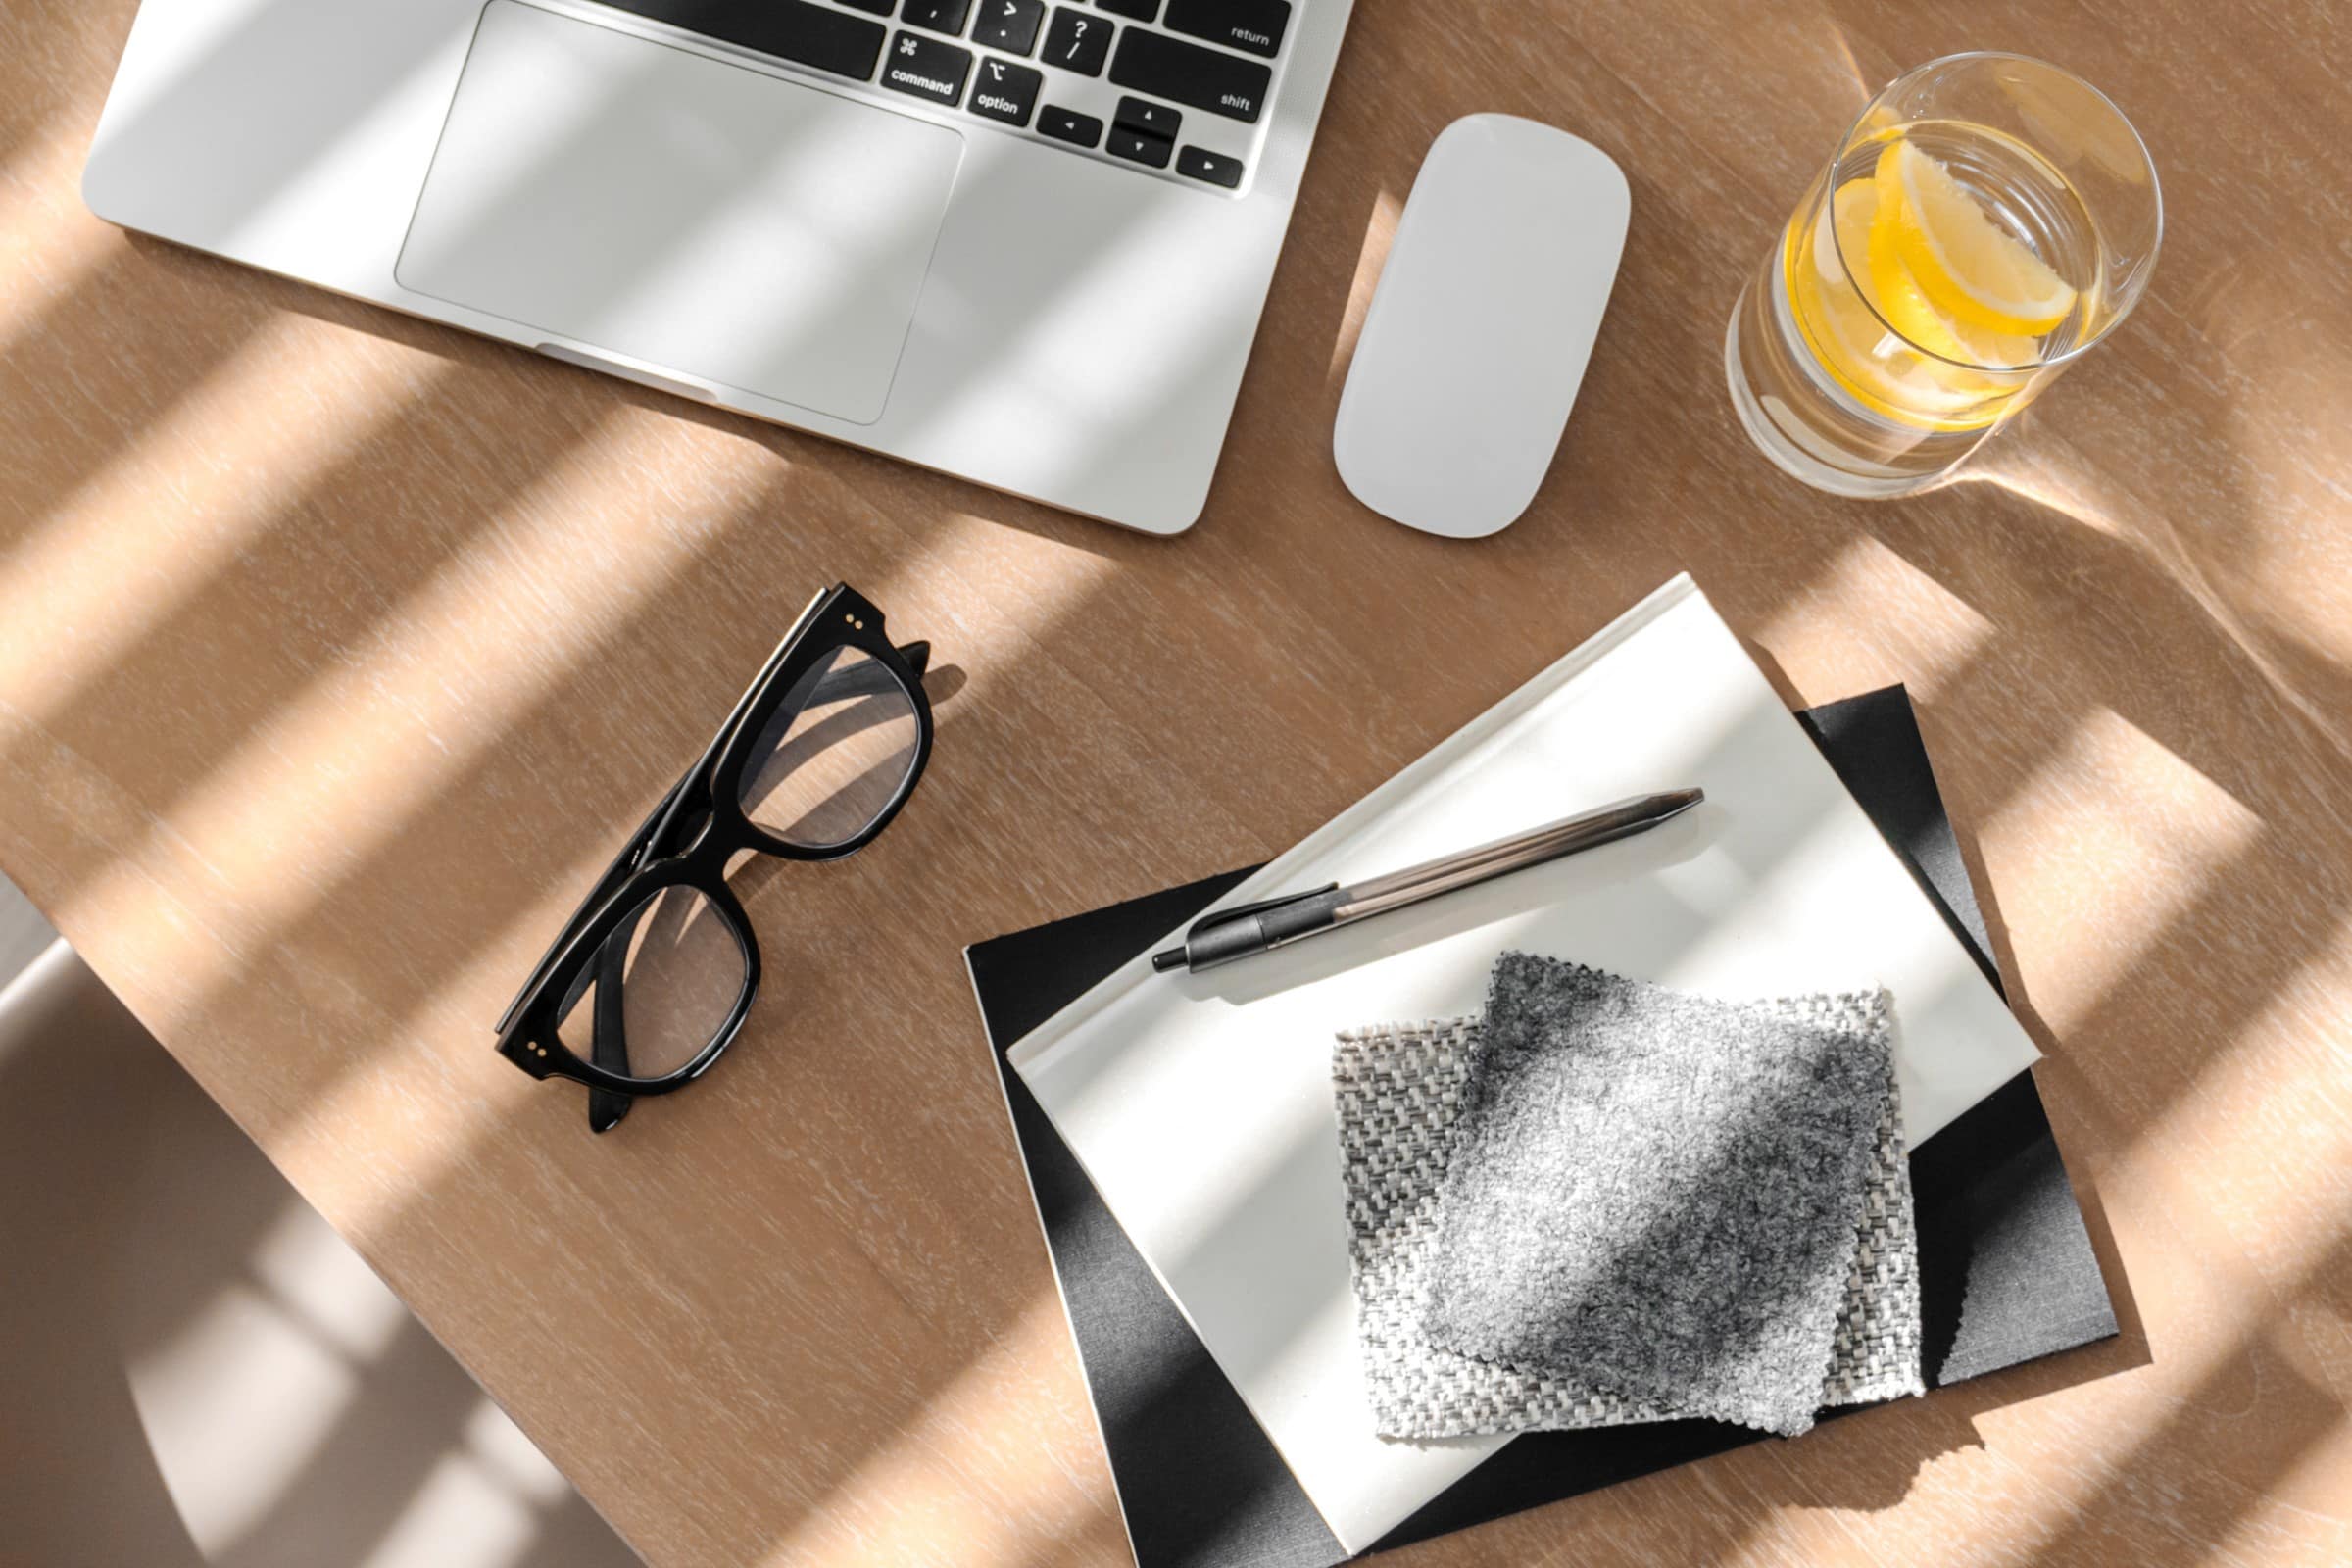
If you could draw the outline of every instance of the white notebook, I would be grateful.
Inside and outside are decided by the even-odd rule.
[[[1224,906],[1382,873],[1632,795],[1698,785],[1707,804],[1652,832],[1200,975],[1154,975],[1141,955],[1017,1045],[1008,1054],[1121,1223],[1347,1548],[1360,1551],[1509,1440],[1403,1443],[1378,1437],[1356,1356],[1340,1155],[1328,1069],[1333,1034],[1343,1027],[1477,1012],[1492,959],[1512,947],[1733,1000],[1884,985],[1894,994],[1903,1110],[1914,1146],[2036,1059],[2035,1048],[1695,585],[1681,576],[1233,891]]]

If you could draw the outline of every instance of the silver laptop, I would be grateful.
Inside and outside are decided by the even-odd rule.
[[[854,443],[1037,500],[1155,533],[1183,531],[1202,508],[1352,0],[143,0],[83,176],[90,208],[114,222],[719,406]]]

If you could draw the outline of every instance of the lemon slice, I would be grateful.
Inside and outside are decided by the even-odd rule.
[[[1899,422],[1930,429],[1972,428],[1990,417],[1979,412],[1986,389],[1966,371],[1929,362],[1886,328],[1884,308],[1864,300],[1869,285],[1860,275],[1879,203],[1872,180],[1865,176],[1845,183],[1825,207],[1789,271],[1798,326],[1824,369],[1870,410]],[[1851,276],[1840,256],[1856,263]]]
[[[2041,356],[2040,340],[2035,337],[1990,331],[1970,327],[1958,322],[1947,322],[1955,338],[1964,348],[1964,358],[1977,366],[1993,369],[2008,368],[2035,364]]]
[[[2036,338],[2054,329],[2074,307],[2078,292],[2018,239],[1995,224],[1943,165],[1906,139],[1890,142],[1880,157],[1875,173],[1882,220],[1890,226],[1893,249],[1929,304],[1958,326],[2006,338]],[[2029,363],[2031,351],[2010,363]],[[1963,345],[1960,357],[1975,358]]]
[[[1873,304],[1887,322],[1912,343],[1945,359],[1969,363],[1974,357],[1923,289],[1902,257],[1899,243],[1900,212],[1883,186],[1875,191],[1873,214],[1862,245],[1857,248],[1840,236],[1849,262],[1860,256],[1862,276]]]

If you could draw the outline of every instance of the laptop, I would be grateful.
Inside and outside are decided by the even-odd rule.
[[[1157,534],[1182,532],[1202,508],[1346,24],[1347,0],[143,0],[83,174],[85,201],[107,220],[677,394],[831,437],[1052,505]]]

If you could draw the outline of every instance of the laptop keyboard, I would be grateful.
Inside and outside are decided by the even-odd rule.
[[[601,0],[616,9],[823,74],[869,84],[1164,177],[1230,189],[1241,187],[1293,11],[1291,0],[1093,0],[1093,4],[1022,0]]]

